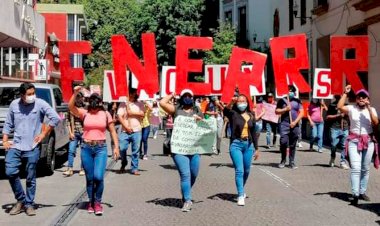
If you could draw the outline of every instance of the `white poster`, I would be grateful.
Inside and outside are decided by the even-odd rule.
[[[331,71],[330,69],[322,68],[315,68],[314,77],[313,94],[313,98],[318,99],[333,99],[333,95],[331,93]]]

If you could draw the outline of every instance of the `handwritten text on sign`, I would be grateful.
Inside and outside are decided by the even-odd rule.
[[[215,142],[217,129],[216,119],[212,117],[206,120],[196,122],[193,117],[179,116],[175,119],[171,141],[171,147],[172,153],[178,154],[189,155],[199,154],[212,153],[212,147]]]

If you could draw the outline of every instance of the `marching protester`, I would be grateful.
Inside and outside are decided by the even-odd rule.
[[[59,116],[49,104],[40,98],[36,98],[35,87],[32,83],[21,83],[19,90],[21,97],[12,101],[10,105],[3,129],[3,145],[6,150],[5,167],[5,172],[8,179],[17,202],[9,212],[10,215],[15,215],[25,211],[28,216],[32,216],[36,215],[34,204],[34,200],[36,191],[36,167],[39,159],[40,151],[40,143],[53,129],[61,120]],[[26,164],[26,195],[19,177],[20,167],[25,160]],[[42,129],[42,126],[45,115],[48,119],[48,126]],[[8,139],[13,129],[14,131],[13,143],[10,143]]]
[[[375,167],[378,168],[378,154],[377,145],[378,145],[373,133],[373,127],[378,126],[379,121],[376,110],[370,105],[370,101],[369,94],[366,90],[362,89],[356,92],[356,105],[345,105],[348,93],[351,91],[351,85],[347,85],[341,98],[338,103],[338,109],[343,113],[348,115],[350,123],[350,131],[346,141],[346,155],[347,151],[351,168],[351,187],[353,195],[353,200],[350,202],[354,205],[357,205],[359,199],[370,201],[370,198],[364,193],[366,192],[369,178],[369,167],[375,151]]]
[[[268,149],[276,144],[277,136],[277,131],[278,123],[262,120],[265,121],[266,129],[266,144]],[[276,106],[277,102],[276,102],[272,93],[269,93],[267,97],[267,104],[268,104]],[[271,133],[273,133],[273,140],[271,143]],[[275,113],[272,109],[272,112],[267,112],[273,114]]]
[[[349,120],[348,115],[338,110],[337,105],[341,97],[340,95],[335,95],[334,98],[335,100],[329,105],[326,117],[326,122],[330,126],[331,149],[331,157],[329,162],[329,166],[334,167],[335,165],[336,152],[339,147],[341,151],[340,168],[347,170],[349,169],[348,165],[346,164],[344,147],[346,139],[348,135],[349,125]]]
[[[149,119],[152,111],[152,107],[146,102],[145,101],[144,106],[145,110],[143,119],[141,124],[142,128],[142,130],[141,135],[142,133],[141,139],[139,151],[140,158],[144,160],[147,160],[148,142],[148,140],[150,132],[150,121]]]
[[[132,147],[131,162],[131,174],[136,175],[141,175],[138,169],[139,159],[139,152],[142,134],[142,129],[141,120],[145,114],[145,110],[143,102],[138,102],[138,95],[136,89],[130,89],[129,94],[129,101],[120,104],[117,114],[122,127],[121,133],[119,135],[120,152],[121,160],[121,164],[120,173],[124,173],[127,165],[127,151],[130,142]]]
[[[221,155],[221,144],[223,128],[224,121],[223,120],[222,113],[222,109],[215,103],[218,101],[218,97],[216,96],[212,96],[210,101],[206,108],[206,113],[205,111],[206,116],[212,116],[216,118],[217,124],[217,133],[216,146],[218,156],[220,153]]]
[[[83,121],[78,117],[73,114],[69,111],[67,119],[67,123],[69,131],[70,137],[68,156],[68,166],[67,170],[63,172],[63,175],[69,177],[73,175],[73,168],[74,160],[76,156],[76,153],[78,145],[82,143],[83,127]],[[75,101],[75,105],[77,108],[84,107],[84,98],[83,93],[79,92],[76,97]],[[82,164],[81,165],[81,169],[79,173],[80,176],[86,175],[85,174]]]
[[[157,101],[154,101],[152,107],[150,118],[150,123],[152,127],[153,140],[154,139],[158,139],[157,138],[159,127],[161,123],[160,110],[158,106]]]
[[[254,156],[257,145],[256,126],[256,122],[255,113],[251,111],[250,105],[246,96],[240,93],[238,96],[233,98],[229,104],[224,108],[223,113],[228,118],[232,128],[229,151],[235,170],[235,181],[238,195],[237,204],[244,207],[246,195],[244,189],[246,183],[250,172],[252,157]],[[218,102],[220,106],[222,105]]]
[[[182,212],[187,212],[191,210],[192,206],[192,201],[191,190],[196,180],[199,171],[200,159],[200,154],[183,155],[185,154],[174,154],[173,152],[172,157],[178,170],[180,175],[181,185],[181,190],[183,202]],[[173,115],[174,122],[177,116],[193,117],[197,120],[201,120],[203,118],[203,114],[198,107],[194,106],[193,94],[191,90],[185,89],[181,93],[178,106],[175,106],[171,101],[175,98],[174,94],[164,97],[160,102],[160,106],[169,114]]]
[[[295,97],[296,88],[292,85],[289,85],[288,88],[289,93],[288,94],[289,99],[283,98],[278,101],[276,108],[276,114],[280,115],[280,141],[281,161],[278,167],[280,168],[284,168],[286,163],[287,149],[289,147],[289,164],[290,168],[294,169],[298,168],[295,163],[296,145],[300,135],[300,127],[299,123],[303,116],[303,107],[301,101]]]
[[[313,151],[313,145],[315,141],[316,140],[317,140],[318,148],[317,152],[321,153],[323,152],[322,147],[323,149],[323,133],[324,129],[323,110],[327,110],[327,106],[324,104],[323,99],[321,103],[321,101],[317,99],[313,99],[308,108],[308,115],[307,115],[310,125],[312,128],[312,135],[310,141],[310,151]]]
[[[88,213],[94,213],[97,215],[103,215],[103,208],[101,204],[104,187],[104,175],[106,170],[107,158],[106,130],[108,129],[111,134],[112,139],[115,145],[114,147],[113,154],[115,160],[119,159],[119,145],[117,135],[112,117],[109,112],[104,110],[102,99],[99,94],[93,93],[89,98],[89,103],[87,111],[81,107],[77,107],[75,104],[75,98],[82,89],[81,85],[74,88],[74,93],[69,102],[69,110],[75,115],[83,120],[83,143],[81,147],[81,156],[82,164],[84,168],[86,176],[86,188],[89,201],[87,205],[87,209]]]

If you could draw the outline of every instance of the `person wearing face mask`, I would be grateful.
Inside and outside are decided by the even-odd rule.
[[[299,123],[303,116],[303,107],[301,101],[295,97],[296,88],[292,85],[289,85],[288,88],[289,92],[288,95],[289,99],[285,98],[280,99],[277,104],[275,112],[280,115],[280,143],[281,161],[278,167],[280,168],[284,168],[286,163],[287,149],[289,147],[289,167],[292,169],[296,169],[298,168],[295,163],[296,145],[299,138],[300,132],[300,127]]]
[[[310,125],[312,128],[312,135],[310,141],[310,151],[313,151],[313,145],[315,141],[316,140],[317,140],[318,148],[318,152],[321,153],[323,152],[322,148],[323,142],[323,134],[324,128],[323,111],[328,109],[327,108],[323,101],[321,103],[318,99],[313,99],[308,108],[308,118]]]
[[[222,138],[223,124],[222,109],[218,106],[216,104],[217,100],[218,102],[218,97],[216,96],[212,96],[211,99],[210,103],[207,105],[206,110],[206,115],[215,117],[217,121],[217,140],[216,144],[217,154],[220,155],[221,153],[221,142]]]
[[[90,94],[88,109],[86,110],[82,107],[77,107],[75,104],[75,99],[78,94],[82,90],[82,86],[75,86],[73,94],[68,104],[69,110],[83,121],[83,142],[81,146],[81,158],[86,177],[86,188],[88,197],[87,210],[88,213],[95,213],[95,215],[103,215],[103,208],[101,204],[104,187],[104,175],[106,170],[107,158],[108,154],[107,153],[106,132],[107,128],[111,134],[112,139],[114,143],[113,154],[114,159],[117,160],[119,156],[119,145],[115,128],[114,122],[110,113],[104,110],[101,96],[96,93]]]
[[[34,201],[36,190],[36,167],[39,159],[40,151],[40,143],[53,129],[61,120],[56,111],[46,102],[40,98],[36,98],[34,85],[30,83],[21,83],[19,90],[21,97],[12,101],[10,105],[3,129],[3,134],[2,143],[6,150],[5,167],[5,173],[8,178],[17,203],[13,207],[8,214],[15,215],[25,211],[28,216],[32,216],[36,215],[34,205]],[[25,160],[26,164],[26,195],[19,178],[20,167]],[[49,118],[48,125],[42,132],[42,125],[45,117]],[[14,135],[12,145],[8,140],[9,136],[14,129]]]
[[[237,201],[237,205],[244,207],[246,195],[244,191],[245,184],[247,182],[251,167],[251,162],[257,146],[256,128],[256,122],[255,113],[251,109],[248,99],[245,95],[239,93],[238,97],[234,97],[228,105],[223,110],[224,115],[228,118],[231,124],[232,131],[229,150],[235,171],[235,182],[237,189],[238,196]],[[218,101],[218,106],[222,107],[220,103]]]
[[[340,95],[335,95],[333,102],[329,105],[326,118],[326,124],[327,122],[330,129],[331,145],[331,157],[329,163],[330,168],[335,166],[336,152],[338,148],[341,150],[340,167],[341,168],[346,170],[350,169],[346,162],[345,157],[344,145],[349,133],[349,119],[347,114],[345,114],[338,110],[337,105],[341,97]]]
[[[172,154],[173,161],[174,161],[180,175],[181,190],[183,203],[182,212],[189,212],[192,208],[193,203],[192,202],[191,190],[195,182],[198,175],[200,162],[200,154],[183,155],[185,154],[176,154]],[[194,105],[193,94],[191,90],[186,89],[181,92],[179,103],[177,106],[170,102],[175,98],[174,94],[166,96],[160,101],[160,105],[165,112],[173,116],[175,122],[177,116],[193,117],[196,120],[203,120],[203,114],[199,108]]]
[[[265,121],[266,129],[266,140],[267,148],[273,147],[276,143],[277,137],[277,133],[278,123],[267,121]],[[276,106],[277,103],[276,102],[272,93],[269,93],[267,99],[267,104],[270,104]],[[273,131],[273,141],[271,144],[271,134]],[[270,113],[269,111],[268,113]],[[272,113],[274,113],[273,111]]]
[[[63,172],[63,176],[69,177],[73,175],[74,174],[73,167],[74,161],[76,154],[77,146],[82,143],[83,127],[83,122],[80,118],[69,112],[67,119],[67,123],[69,131],[70,138],[68,156],[68,165],[67,170]],[[82,93],[78,93],[75,100],[75,106],[78,107],[84,107],[84,97]],[[85,174],[82,164],[81,165],[81,169],[79,173],[80,176],[84,176]]]
[[[350,124],[349,135],[347,138],[345,147],[346,157],[348,152],[349,161],[351,166],[351,188],[353,196],[351,203],[353,205],[357,205],[359,199],[370,201],[370,198],[364,193],[366,193],[369,177],[369,170],[371,161],[375,153],[375,168],[379,167],[378,151],[377,149],[378,145],[373,133],[373,127],[377,127],[379,123],[377,113],[375,108],[371,107],[368,91],[362,89],[356,92],[356,105],[345,105],[347,95],[351,90],[351,85],[347,85],[343,94],[338,103],[338,109],[343,113],[349,115]]]
[[[125,173],[125,168],[127,165],[127,151],[130,143],[132,147],[131,160],[131,171],[130,171],[132,175],[141,175],[138,169],[139,161],[139,151],[141,143],[142,135],[142,126],[141,122],[145,114],[145,108],[143,103],[138,101],[138,94],[136,89],[130,89],[129,94],[129,101],[125,103],[121,103],[117,112],[119,121],[122,125],[122,129],[119,136],[120,146],[121,162],[120,173]]]

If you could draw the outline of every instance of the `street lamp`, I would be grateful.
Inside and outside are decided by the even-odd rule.
[[[303,19],[307,18],[311,20],[312,19],[311,15],[310,17],[304,16],[300,15],[302,16],[297,17],[299,7],[297,3],[297,1],[295,1],[294,4],[293,9],[293,13],[295,18],[299,18]]]

